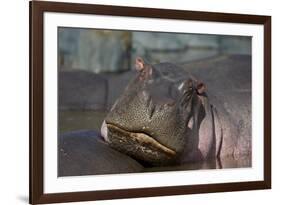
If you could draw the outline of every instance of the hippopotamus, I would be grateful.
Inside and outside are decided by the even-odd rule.
[[[128,85],[121,96],[117,99],[104,121],[101,130],[102,135],[107,143],[113,148],[134,158],[155,165],[164,165],[186,161],[190,161],[203,160],[212,157],[219,156],[222,139],[222,130],[220,120],[215,107],[210,103],[206,92],[206,88],[205,84],[201,82],[178,66],[171,63],[161,63],[153,65],[145,62],[142,58],[137,58],[135,67],[138,72],[136,76]]]
[[[237,151],[237,141],[240,137],[239,126],[241,127],[241,119],[236,119],[237,124],[220,102],[218,109],[211,99],[217,99],[210,96],[204,83],[186,71],[183,67],[170,63],[149,64],[142,59],[138,57],[135,64],[137,72],[135,78],[131,80],[121,95],[116,101],[107,115],[102,125],[101,132],[103,137],[109,146],[138,160],[153,165],[165,165],[183,163],[194,161],[201,161],[213,159],[219,159],[222,157],[234,156]]]
[[[239,56],[225,56],[203,61],[194,62],[184,65],[178,65],[171,63],[165,63],[151,64],[138,57],[135,62],[135,75],[130,71],[130,81],[113,104],[106,116],[102,124],[100,133],[91,131],[80,131],[68,133],[60,136],[59,145],[59,176],[94,174],[122,173],[150,171],[237,167],[247,167],[251,165],[251,68],[251,57]],[[238,159],[247,158],[241,163]]]

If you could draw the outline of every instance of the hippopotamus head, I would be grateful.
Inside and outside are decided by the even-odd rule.
[[[198,82],[191,76],[175,65],[168,63],[163,63],[152,65],[144,62],[141,58],[137,58],[135,67],[137,71],[136,77],[131,80],[121,96],[116,101],[107,115],[101,129],[104,138],[110,146],[139,160],[154,164],[160,165],[175,162],[183,152],[190,132],[189,122],[194,114],[194,108],[198,103],[198,96],[204,92],[204,85]]]

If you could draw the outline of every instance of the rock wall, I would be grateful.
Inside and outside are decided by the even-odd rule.
[[[232,54],[251,54],[251,37],[243,36],[204,35],[194,34],[187,34],[155,32],[139,32],[102,30],[71,28],[58,28],[59,46],[59,70],[67,70],[78,69],[96,73],[113,72],[121,72],[126,70],[130,70],[133,65],[136,56],[141,56],[148,61],[156,63],[165,61],[180,64],[187,63],[196,60],[205,59],[219,55]]]

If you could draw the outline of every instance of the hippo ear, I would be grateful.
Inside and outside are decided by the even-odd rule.
[[[205,93],[206,89],[206,85],[202,82],[198,82],[196,86],[197,93],[201,95]]]
[[[152,74],[152,66],[149,64],[145,63],[143,59],[139,57],[137,57],[135,63],[136,69],[140,74],[140,79],[148,79]]]
[[[141,71],[145,68],[145,64],[144,60],[140,57],[137,57],[135,61],[135,66],[137,71]]]

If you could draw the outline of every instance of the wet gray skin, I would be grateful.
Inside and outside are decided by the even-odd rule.
[[[91,130],[81,130],[77,131],[67,132],[59,136],[58,145],[58,177],[67,176],[96,175],[97,174],[109,174],[132,173],[139,172],[143,171],[143,167],[138,162],[127,156],[107,146],[104,142],[100,137],[99,133]]]
[[[179,67],[170,63],[163,63],[152,65],[146,63],[140,58],[136,58],[136,65],[137,75],[128,85],[121,96],[117,100],[106,117],[101,129],[102,135],[111,147],[136,159],[154,165],[163,165],[177,163],[186,149],[187,144],[194,132],[193,130],[198,130],[199,122],[205,115],[201,98],[205,96],[204,90],[205,86]]]

